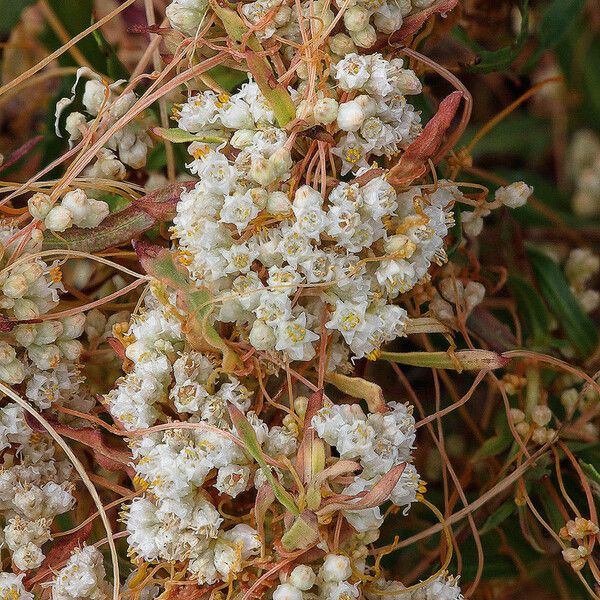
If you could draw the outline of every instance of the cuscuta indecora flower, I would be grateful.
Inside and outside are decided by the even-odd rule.
[[[201,83],[173,111],[179,130],[191,139],[187,167],[198,183],[180,194],[172,229],[172,256],[192,283],[208,295],[211,306],[201,327],[213,328],[222,345],[201,344],[189,334],[192,316],[179,291],[154,280],[132,316],[121,310],[110,316],[98,310],[56,319],[49,316],[70,284],[63,284],[60,263],[45,264],[38,256],[8,264],[12,252],[35,253],[41,249],[44,228],[56,236],[74,227],[96,230],[109,214],[108,204],[88,184],[70,188],[57,196],[38,192],[29,199],[28,210],[35,223],[26,245],[16,243],[18,229],[2,226],[1,308],[6,319],[36,321],[16,324],[9,340],[0,342],[0,379],[19,388],[29,402],[63,423],[67,418],[58,405],[86,414],[94,411],[95,399],[87,388],[80,359],[88,345],[91,356],[110,335],[122,346],[125,372],[103,396],[103,405],[129,437],[136,496],[124,506],[121,516],[135,569],[125,586],[145,600],[162,593],[160,584],[134,589],[151,565],[223,592],[235,599],[265,572],[296,525],[314,533],[314,558],[288,563],[263,596],[276,600],[382,598],[402,593],[403,583],[383,579],[371,555],[388,511],[406,513],[426,492],[413,460],[417,429],[410,405],[395,400],[366,412],[360,403],[335,403],[325,395],[317,409],[310,385],[313,365],[325,363],[323,376],[352,373],[355,360],[375,356],[385,344],[407,334],[408,315],[403,298],[447,261],[444,242],[453,223],[453,204],[466,199],[452,180],[393,188],[382,166],[394,161],[422,134],[425,124],[409,98],[422,93],[421,81],[402,61],[367,49],[400,28],[404,18],[428,8],[433,0],[350,0],[341,15],[339,2],[258,0],[241,4],[238,15],[261,43],[281,45],[277,66],[289,71],[285,90],[294,108],[289,126],[283,127],[275,106],[252,77],[229,92]],[[10,402],[0,410],[0,445],[8,458],[0,472],[0,496],[5,544],[16,569],[39,569],[57,516],[73,509],[76,495],[72,470],[48,436],[30,430],[21,408]],[[83,109],[63,120],[71,146],[108,129],[140,105],[134,91],[118,92],[123,82],[108,83],[84,67]],[[149,121],[137,116],[115,131],[80,178],[123,183],[128,171],[144,168],[150,146]],[[53,576],[53,600],[104,599],[111,593],[99,549],[83,544]],[[204,0],[173,0],[165,10],[174,35],[200,44],[218,20],[210,12],[217,6]],[[431,313],[469,313],[484,297],[484,285],[448,276],[439,279],[439,296],[430,304]],[[541,444],[552,434],[550,409],[539,405],[527,416],[513,415],[519,431]],[[444,573],[410,593],[411,600],[461,600],[458,581]],[[329,165],[319,177],[303,157],[315,133],[327,139]],[[515,208],[523,205],[533,190],[522,182],[498,189],[495,204]],[[302,20],[311,23],[311,35],[322,48],[312,60],[291,60],[297,48],[305,48]],[[16,598],[31,599],[21,576],[0,575],[0,588]],[[378,506],[363,508],[357,504],[393,475],[397,478]],[[313,430],[315,479],[302,463],[307,427]],[[483,225],[485,209],[464,215],[465,230],[475,235]],[[224,346],[243,357],[244,368],[228,369],[220,356]],[[331,495],[348,499],[330,515],[322,511]],[[149,173],[146,191],[167,182],[161,174]],[[566,530],[574,538],[593,527],[577,522]],[[320,531],[332,523],[340,523],[339,540]],[[84,266],[77,277],[88,282],[94,267]],[[57,120],[72,100],[66,98],[57,106]],[[327,478],[327,470],[344,468],[342,475]],[[284,370],[301,376],[284,382]],[[564,556],[575,566],[584,557]]]

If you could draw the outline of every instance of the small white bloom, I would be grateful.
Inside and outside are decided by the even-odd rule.
[[[533,193],[533,188],[522,181],[513,183],[508,186],[498,188],[495,193],[495,199],[510,208],[517,208],[525,205],[528,199]]]

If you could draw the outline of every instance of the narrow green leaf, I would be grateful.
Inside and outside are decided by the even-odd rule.
[[[511,274],[508,279],[508,285],[512,295],[517,303],[517,308],[524,328],[528,335],[533,346],[544,346],[549,338],[551,321],[550,313],[537,291],[529,281],[520,275]]]
[[[461,371],[464,370],[491,370],[505,367],[510,361],[495,352],[484,350],[464,350],[456,352],[452,355],[447,352],[406,352],[402,353],[390,352],[381,352],[380,359],[401,364],[423,367],[444,369]]]
[[[243,441],[248,452],[260,466],[278,501],[292,514],[298,516],[300,513],[291,496],[273,475],[269,466],[266,461],[261,447],[257,440],[255,431],[242,412],[230,402],[228,406],[231,420],[240,437]]]
[[[533,268],[539,288],[549,307],[557,318],[568,339],[581,355],[587,356],[593,352],[598,342],[598,336],[596,326],[590,318],[583,310],[579,302],[570,289],[562,270],[554,260],[538,249],[528,248],[529,259]]]
[[[529,0],[519,0],[517,5],[521,15],[521,28],[514,43],[494,51],[485,50],[478,48],[479,60],[477,64],[465,67],[467,70],[473,72],[488,73],[496,71],[502,71],[508,69],[521,53],[527,39],[529,23]]]
[[[580,461],[581,466],[583,471],[588,479],[594,484],[600,486],[600,473],[594,465]]]
[[[92,34],[100,51],[105,58],[106,64],[106,74],[115,81],[121,79],[128,79],[130,75],[128,71],[122,63],[117,55],[115,47],[107,42],[102,33],[101,29],[96,29]],[[92,17],[91,25],[96,21]]]
[[[170,128],[154,127],[152,130],[153,133],[162,139],[175,143],[187,143],[196,141],[200,142],[220,144],[226,142],[227,138],[215,135],[206,135],[194,134],[178,128]]]
[[[269,103],[280,126],[283,127],[295,117],[296,111],[295,106],[285,86],[279,84],[267,59],[258,53],[263,52],[263,48],[254,33],[245,39],[247,49],[245,54],[249,70],[253,76],[261,91]],[[211,7],[222,22],[227,33],[231,38],[239,43],[243,42],[248,29],[237,12],[225,0],[210,0]]]
[[[497,527],[512,515],[516,510],[517,506],[512,497],[503,503],[492,515],[490,515],[482,527],[479,531],[480,535],[483,535]]]
[[[175,254],[169,249],[142,241],[138,241],[133,244],[141,264],[147,273],[178,292],[178,302],[185,310],[186,316],[185,330],[188,341],[193,348],[202,351],[217,349],[223,354],[223,369],[228,373],[234,373],[241,365],[241,361],[237,355],[221,337],[209,319],[214,307],[209,290],[197,287],[189,282],[186,274],[182,266],[176,262]]]
[[[586,4],[586,0],[553,0],[545,9],[539,22],[538,31],[538,42],[536,50],[527,63],[526,68],[527,70],[536,65],[539,59],[545,51],[555,48],[563,39],[580,14]]]

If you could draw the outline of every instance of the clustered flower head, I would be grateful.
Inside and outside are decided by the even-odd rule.
[[[192,182],[175,187],[174,210],[162,219],[133,205],[125,229],[141,215],[153,223],[171,221],[169,247],[134,242],[148,285],[132,314],[118,306],[111,317],[96,308],[85,314],[78,304],[88,299],[81,286],[64,284],[60,261],[47,262],[48,241],[105,230],[110,207],[90,185],[71,181],[63,190],[33,193],[27,204],[31,222],[23,229],[0,225],[0,324],[10,334],[0,341],[0,380],[19,391],[31,413],[39,411],[78,442],[93,436],[103,471],[96,479],[112,491],[124,488],[109,478],[115,449],[90,424],[122,435],[129,454],[120,463],[134,493],[123,496],[119,524],[124,529],[133,571],[125,584],[131,597],[151,600],[174,581],[200,587],[199,597],[335,600],[402,598],[409,600],[463,600],[458,581],[442,569],[410,588],[383,573],[376,546],[388,515],[406,516],[413,504],[425,501],[426,486],[413,463],[417,431],[412,405],[398,397],[386,402],[379,386],[352,374],[359,359],[377,359],[385,345],[407,335],[418,296],[428,286],[427,313],[453,328],[484,300],[485,286],[442,267],[457,202],[475,207],[462,215],[465,233],[478,236],[492,208],[523,206],[534,190],[522,182],[499,188],[492,203],[475,202],[451,179],[398,176],[398,166],[410,170],[421,154],[428,124],[409,99],[424,91],[417,73],[381,43],[400,29],[405,19],[429,8],[434,0],[350,0],[345,2],[265,0],[241,3],[237,12],[225,3],[200,0],[173,0],[165,14],[188,59],[215,27],[210,56],[226,34],[231,57],[248,62],[248,79],[227,93],[208,73],[188,88],[185,98],[172,108],[177,128],[161,131],[166,140],[185,139]],[[0,597],[29,600],[29,573],[43,565],[55,518],[75,508],[79,482],[54,440],[28,419],[22,403],[6,402],[0,409],[0,504],[4,545],[18,574],[0,573]],[[57,133],[67,130],[70,146],[94,143],[109,130],[80,179],[123,183],[129,169],[142,169],[152,143],[145,118],[128,118],[139,101],[132,84],[108,83],[87,68],[81,68],[71,97],[60,100],[56,109]],[[83,540],[52,572],[52,600],[103,600],[111,595],[101,551]],[[93,395],[85,381],[86,359],[106,355],[106,341],[122,360],[122,377],[95,386],[103,392]],[[550,408],[538,405],[529,415],[513,409],[516,431],[541,445],[554,438]],[[598,266],[590,256],[576,255],[566,264],[575,289],[588,282],[578,267],[585,262],[590,275]],[[81,76],[87,77],[82,96],[83,111],[61,116],[72,103]],[[69,310],[58,311],[59,299],[68,289],[78,299]],[[94,268],[81,261],[80,279],[87,284]],[[163,179],[157,173],[145,183],[148,191]],[[113,277],[111,291],[127,284]]]

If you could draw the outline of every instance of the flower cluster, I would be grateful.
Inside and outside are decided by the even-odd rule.
[[[87,115],[81,112],[73,111],[66,117],[65,128],[71,145],[90,135],[94,135],[98,120],[102,118],[105,127],[109,128],[129,111],[138,99],[134,91],[128,91],[119,95],[115,92],[123,82],[123,79],[109,85],[96,73],[85,67],[78,70],[76,83],[72,90],[73,98],[63,98],[57,103],[56,114],[56,132],[60,136],[59,121],[62,114],[74,101],[76,86],[81,76],[89,77],[85,84],[82,102]],[[124,127],[118,129],[98,154],[94,163],[86,168],[85,174],[90,177],[105,179],[123,180],[126,176],[126,165],[137,170],[146,164],[148,152],[153,144],[148,132],[148,124],[143,118],[128,122]],[[95,225],[82,225],[87,228]]]
[[[68,460],[57,458],[54,443],[48,435],[34,433],[25,422],[23,409],[13,403],[0,409],[0,449],[11,451],[3,453],[3,461],[0,467],[0,510],[5,521],[3,532],[4,543],[10,552],[14,565],[21,570],[35,569],[40,566],[44,558],[41,546],[51,538],[51,525],[55,517],[70,510],[74,506],[72,467]]]
[[[109,588],[105,580],[106,575],[103,563],[103,556],[94,546],[85,546],[75,550],[68,560],[66,566],[58,572],[52,583],[52,600],[107,600]]]
[[[46,194],[39,192],[33,195],[28,202],[29,212],[33,218],[43,221],[46,228],[54,232],[62,232],[74,225],[83,228],[95,228],[108,216],[109,208],[106,202],[88,198],[84,191],[79,188],[66,193],[59,204],[53,205],[52,199]]]

